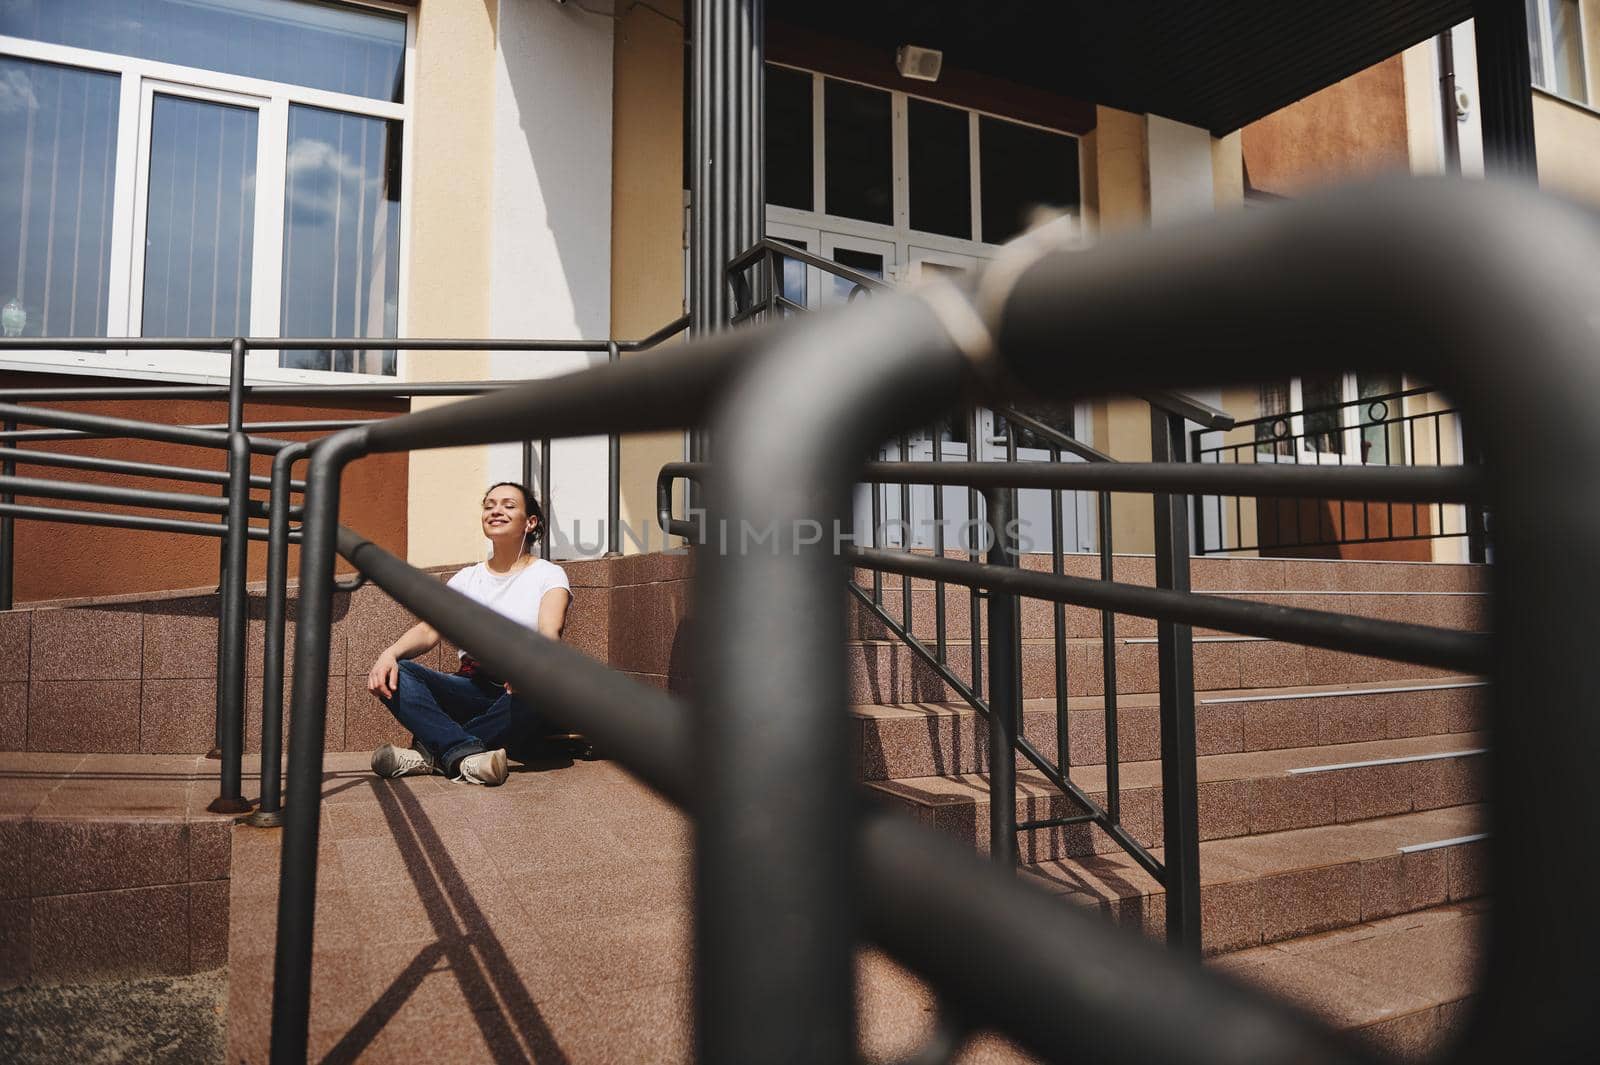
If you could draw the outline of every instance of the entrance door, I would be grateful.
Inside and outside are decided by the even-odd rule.
[[[897,278],[896,247],[894,243],[823,230],[820,235],[821,254],[840,265],[887,283],[893,283]],[[823,279],[819,295],[819,306],[851,301],[871,295],[869,291],[843,278],[829,275]]]

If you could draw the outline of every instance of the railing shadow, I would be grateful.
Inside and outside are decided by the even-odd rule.
[[[418,799],[403,787],[380,787],[373,790],[438,939],[424,948],[323,1058],[323,1065],[341,1065],[358,1060],[381,1031],[393,1020],[440,959],[448,963],[468,1003],[498,1002],[500,1008],[476,1008],[470,1013],[496,1063],[532,1063],[565,1065],[567,1059],[452,859]]]

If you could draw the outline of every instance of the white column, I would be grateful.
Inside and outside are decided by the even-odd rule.
[[[1154,115],[1147,115],[1147,160],[1149,183],[1151,225],[1158,226],[1215,213],[1211,136],[1207,130]]]
[[[501,0],[499,15],[495,78],[490,327],[494,337],[607,339],[610,332],[610,271],[612,172],[612,21],[569,6]],[[557,558],[603,553],[607,487],[607,450],[605,438],[559,441],[552,449],[552,552]],[[605,354],[495,353],[489,363],[494,378],[544,377],[568,373],[606,360]],[[521,446],[510,444],[493,447],[488,468],[492,478],[521,479]],[[529,436],[538,438],[539,426],[529,425]]]

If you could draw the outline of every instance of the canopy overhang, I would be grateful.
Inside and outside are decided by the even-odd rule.
[[[1285,0],[1186,0],[1180,3],[1138,4],[1094,0],[950,2],[939,0],[767,0],[767,19],[884,51],[890,62],[897,46],[911,44],[942,50],[946,64],[1072,99],[1158,115],[1224,135],[1474,17],[1474,0],[1343,0],[1339,4]]]

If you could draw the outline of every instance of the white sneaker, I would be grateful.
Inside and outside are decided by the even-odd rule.
[[[421,751],[386,744],[374,751],[371,760],[371,767],[374,773],[385,778],[396,778],[415,775],[427,775],[438,771],[432,760]]]
[[[456,780],[460,782],[490,786],[498,786],[507,779],[509,769],[506,750],[502,749],[482,752],[464,758],[460,763]]]

